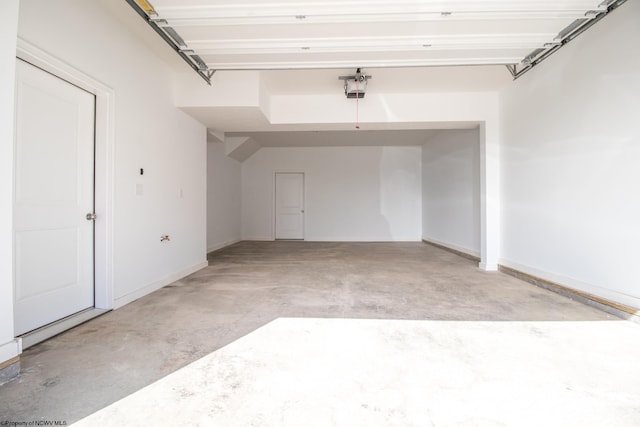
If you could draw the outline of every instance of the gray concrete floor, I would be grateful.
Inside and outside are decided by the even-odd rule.
[[[111,312],[27,350],[22,355],[22,375],[0,388],[0,421],[66,420],[69,424],[111,405],[84,423],[114,421],[113,425],[128,424],[114,414],[138,412],[135,398],[154,403],[152,412],[171,407],[172,401],[154,401],[146,387],[175,379],[214,356],[216,367],[239,360],[235,351],[263,355],[256,363],[263,365],[272,357],[284,359],[298,350],[285,346],[288,336],[292,343],[313,342],[320,335],[327,347],[312,347],[313,355],[327,351],[325,364],[338,363],[329,357],[340,350],[331,347],[325,325],[317,319],[333,319],[340,322],[339,330],[357,329],[358,334],[369,329],[386,330],[385,334],[397,334],[393,345],[377,354],[367,353],[366,359],[376,360],[374,372],[384,372],[387,358],[402,357],[401,349],[448,330],[462,339],[469,333],[461,326],[493,325],[487,331],[486,342],[525,348],[530,352],[519,356],[519,363],[537,365],[536,352],[548,351],[547,358],[551,367],[564,357],[553,346],[570,346],[577,354],[589,353],[585,376],[604,365],[613,371],[602,372],[611,405],[620,410],[607,415],[623,424],[629,420],[640,426],[640,396],[617,377],[639,381],[640,327],[588,306],[499,273],[479,272],[475,263],[424,243],[309,243],[309,242],[243,242],[209,255],[210,266],[116,311]],[[235,411],[245,411],[248,418],[229,418],[235,425],[297,425],[291,417],[311,409],[293,406],[286,417],[283,409],[271,421],[251,413],[250,399],[255,391],[246,377],[241,388],[254,391],[238,398],[245,403]],[[406,413],[397,419],[381,418],[369,425],[430,425],[412,422]],[[436,342],[451,355],[465,348],[465,341]],[[466,369],[475,363],[465,358],[455,359],[456,366],[440,366],[440,371]],[[287,318],[316,322],[300,327],[282,326]],[[431,425],[474,425],[447,421],[437,415],[430,420]],[[333,417],[318,425],[359,425]],[[273,336],[263,336],[260,346],[249,340],[278,326]],[[215,405],[219,416],[229,416],[215,402],[200,402],[199,408]],[[224,419],[207,419],[194,425],[225,425]],[[408,326],[420,321],[421,332],[401,332]],[[403,376],[397,375],[398,393],[403,394]],[[224,397],[240,387],[235,382],[224,393]],[[548,335],[550,341],[522,342]],[[385,327],[370,326],[373,320],[384,321]],[[506,335],[494,328],[515,328]],[[428,352],[422,355],[435,361],[441,359]],[[344,384],[345,390],[333,389],[339,397],[350,385]],[[624,358],[611,360],[624,349]],[[275,399],[279,393],[263,390]],[[253,381],[260,381],[260,374],[254,372]],[[386,353],[400,345],[399,353]],[[377,398],[369,396],[372,409]],[[579,325],[578,333],[567,325]],[[211,363],[199,367],[211,371]],[[287,354],[272,353],[287,348]],[[574,407],[562,416],[572,416]],[[578,336],[573,347],[571,337]]]

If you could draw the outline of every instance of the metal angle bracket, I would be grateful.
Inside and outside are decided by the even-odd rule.
[[[372,78],[372,76],[370,75],[362,74],[361,69],[359,68],[358,67],[355,75],[347,76],[339,76],[338,79],[341,80],[347,81],[348,80],[353,80],[366,81]]]
[[[159,17],[152,5],[146,0],[125,0],[169,46],[199,75],[211,86],[211,78],[216,70],[211,70],[202,59],[186,46],[185,42],[173,28],[169,26],[167,21]]]

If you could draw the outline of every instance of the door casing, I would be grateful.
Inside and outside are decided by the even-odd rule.
[[[16,140],[14,166],[14,224],[15,296],[14,305],[15,334],[23,334],[94,307],[94,224],[84,217],[94,211],[94,194],[95,96],[27,62],[19,60],[17,64],[16,109]]]
[[[113,209],[114,168],[115,100],[115,91],[110,87],[44,51],[36,46],[19,38],[17,43],[16,56],[96,96],[95,126],[95,165],[94,169],[95,181],[95,210],[97,217],[95,224],[95,237],[94,242],[95,308],[108,310],[114,308],[113,253],[114,244]]]

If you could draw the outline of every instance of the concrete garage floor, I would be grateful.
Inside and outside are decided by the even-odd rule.
[[[356,243],[242,242],[210,255],[209,267],[118,310],[84,324],[23,352],[21,377],[0,387],[0,421],[60,420],[69,423],[85,418],[78,425],[353,426],[493,426],[640,425],[640,326],[502,274],[479,272],[474,262],[422,243]]]

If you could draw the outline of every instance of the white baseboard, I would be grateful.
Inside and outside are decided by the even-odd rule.
[[[419,238],[376,238],[364,238],[342,237],[337,237],[309,237],[305,238],[305,241],[310,242],[334,242],[341,243],[339,242],[356,243],[384,243],[393,242],[397,243],[408,242],[419,242],[422,240]]]
[[[115,299],[114,304],[114,309],[117,309],[157,290],[171,283],[181,279],[199,270],[208,266],[208,261],[204,261],[184,269],[168,276],[167,277],[148,285],[136,291]]]
[[[481,255],[479,251],[476,251],[471,249],[435,239],[428,237],[423,237],[421,240],[427,243],[432,243],[436,245],[442,246],[453,250],[459,252],[469,255],[476,258],[480,258]],[[495,266],[497,270],[497,265],[495,265]]]
[[[568,277],[552,273],[505,259],[499,259],[499,265],[524,273],[531,276],[535,277],[572,289],[593,295],[610,301],[640,310],[640,298],[628,295],[573,279]]]
[[[489,272],[493,271],[497,271],[500,269],[499,268],[498,264],[493,263],[491,264],[483,263],[485,262],[481,262],[478,264],[478,268],[484,271],[488,271]]]
[[[222,243],[216,244],[213,245],[207,248],[207,253],[208,253],[222,249],[228,246],[230,246],[241,241],[241,239],[237,238],[239,239],[233,239]]]
[[[18,356],[22,353],[21,342],[20,338],[17,338],[1,345],[0,346],[0,363],[10,360]]]
[[[298,241],[313,242],[353,242],[357,243],[360,242],[373,243],[396,242],[422,242],[421,238],[412,237],[406,238],[359,238],[335,236],[327,237],[318,237],[310,236]],[[238,241],[274,241],[274,238],[258,237],[245,237]]]

